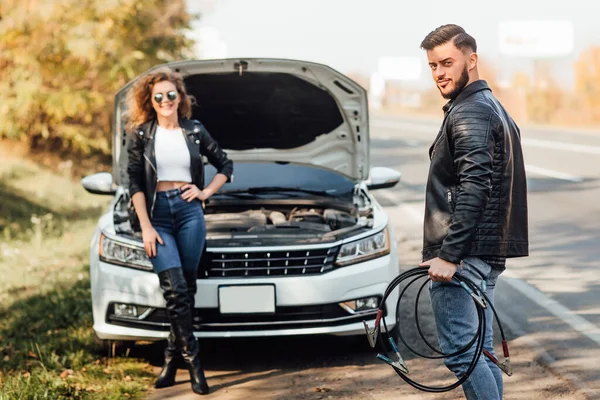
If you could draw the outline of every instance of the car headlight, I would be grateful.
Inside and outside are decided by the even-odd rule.
[[[387,228],[371,236],[352,242],[342,245],[336,259],[336,265],[343,266],[356,263],[390,254],[390,247],[388,230]]]
[[[117,241],[109,238],[102,234],[100,238],[99,249],[100,260],[110,263],[148,271],[153,271],[153,267],[143,248],[135,245]]]

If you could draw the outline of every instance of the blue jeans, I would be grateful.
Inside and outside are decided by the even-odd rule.
[[[175,189],[167,191],[157,192],[151,223],[162,239],[164,246],[157,242],[156,257],[149,258],[157,274],[172,268],[181,268],[186,272],[197,271],[206,239],[206,226],[201,202],[196,199],[189,203],[181,198],[181,189]]]
[[[431,282],[430,287],[430,296],[441,350],[447,354],[454,352],[466,346],[476,333],[478,326],[478,319],[476,307],[472,298],[460,285],[453,281],[449,283]],[[502,398],[503,392],[502,371],[482,354],[470,376],[462,385],[467,400],[497,400]],[[481,288],[483,279],[488,287],[486,293],[489,299],[493,303],[495,286],[499,275],[502,271],[494,269],[477,257],[467,257],[457,270],[457,274],[468,278]],[[475,344],[463,354],[445,358],[444,363],[458,378],[462,377],[467,370],[473,358],[475,351]],[[493,343],[493,325],[494,317],[490,306],[485,309],[486,325],[485,339],[483,348],[494,354]]]

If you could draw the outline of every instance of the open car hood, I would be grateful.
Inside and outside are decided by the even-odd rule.
[[[195,97],[197,105],[193,107],[192,118],[200,120],[233,161],[265,161],[288,162],[312,165],[336,171],[357,182],[369,178],[369,142],[367,94],[365,89],[344,75],[324,65],[294,60],[272,59],[225,59],[221,60],[199,60],[172,62],[165,65],[183,74],[188,93]],[[127,92],[138,77],[122,88],[116,95],[113,128],[113,180],[120,185],[127,185],[127,144],[125,126],[126,107],[125,100]],[[157,66],[145,72],[142,76],[162,66]]]

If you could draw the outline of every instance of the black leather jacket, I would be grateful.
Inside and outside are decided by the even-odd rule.
[[[154,205],[157,183],[157,176],[154,137],[157,125],[156,119],[144,123],[130,135],[130,142],[128,148],[129,157],[127,170],[129,179],[129,194],[131,198],[138,191],[144,192],[148,214],[151,218]],[[204,168],[202,156],[206,156],[209,162],[214,165],[218,172],[227,176],[229,182],[232,178],[233,170],[233,163],[219,145],[211,136],[203,125],[197,120],[180,119],[180,125],[183,129],[183,133],[190,153],[192,183],[202,190],[204,186]]]
[[[527,185],[518,127],[492,93],[485,81],[479,80],[470,84],[453,100],[444,106],[445,118],[439,133],[429,151],[431,161],[426,191],[426,205],[424,227],[423,262],[436,257],[458,264],[467,256],[515,257],[528,255]]]

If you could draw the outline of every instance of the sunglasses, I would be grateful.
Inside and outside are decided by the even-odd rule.
[[[173,101],[177,99],[178,96],[176,91],[171,91],[167,92],[166,96],[169,101]],[[159,104],[164,100],[164,96],[163,93],[156,93],[153,98],[154,98],[154,101]]]

